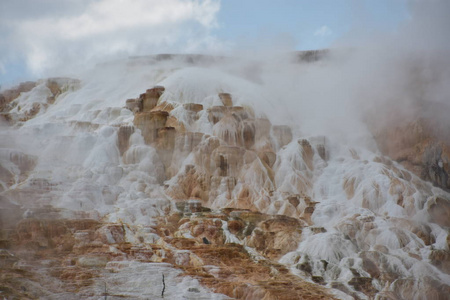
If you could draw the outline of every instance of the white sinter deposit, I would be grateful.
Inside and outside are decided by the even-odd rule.
[[[344,79],[329,83],[322,89],[319,76],[333,63],[329,57],[315,62],[293,62],[293,58],[274,58],[258,60],[196,58],[195,64],[181,56],[168,59],[138,58],[101,65],[75,80],[60,79],[61,91],[50,105],[47,100],[52,94],[44,79],[30,91],[20,95],[9,112],[11,121],[3,124],[0,132],[1,202],[20,205],[30,217],[36,209],[49,205],[60,209],[65,218],[89,217],[104,222],[125,224],[127,241],[135,244],[156,243],[160,237],[154,230],[156,217],[168,215],[176,211],[175,202],[196,198],[211,210],[232,207],[300,218],[306,223],[297,249],[282,256],[279,262],[286,265],[295,274],[307,280],[322,278],[326,287],[343,289],[353,296],[367,298],[368,293],[383,295],[399,295],[405,299],[425,299],[433,288],[450,285],[450,275],[432,263],[431,254],[438,250],[448,251],[448,228],[434,222],[429,210],[438,197],[449,202],[450,194],[424,181],[378,151],[361,113],[347,99],[352,93],[329,92]],[[175,144],[166,146],[164,136],[148,144],[135,122],[135,114],[125,107],[126,99],[134,99],[155,85],[165,88],[157,104],[170,108],[164,128],[176,128]],[[130,297],[150,297],[160,294],[160,286],[152,288],[152,268],[171,269],[166,265],[145,266],[142,262],[107,263],[116,273],[105,275],[106,280],[118,282],[113,288]],[[185,298],[172,286],[165,295],[172,299],[212,299],[216,297],[191,278],[175,279],[178,270],[167,271],[167,280],[176,283]],[[134,126],[125,151],[121,156],[118,131],[123,126]],[[25,117],[36,103],[42,103],[38,113]],[[220,97],[221,92],[231,94],[231,105]],[[246,244],[227,231],[227,240]],[[193,296],[187,291],[188,287],[198,292]],[[202,104],[196,110],[187,104]],[[94,289],[102,289],[100,279]],[[335,66],[329,72],[338,73]],[[141,280],[149,275],[148,283]]]

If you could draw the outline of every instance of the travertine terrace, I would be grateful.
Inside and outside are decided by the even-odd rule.
[[[231,59],[199,56],[137,57],[100,66],[80,79],[54,78],[23,84],[0,94],[1,123],[0,168],[0,297],[11,299],[161,299],[245,299],[445,299],[450,291],[450,243],[449,146],[442,129],[426,117],[379,123],[373,118],[367,117],[368,135],[376,146],[352,145],[334,136],[316,135],[303,131],[298,120],[278,117],[277,113],[290,109],[277,97],[278,89],[266,89],[264,71],[256,82],[241,76],[240,69],[233,69]],[[297,54],[285,68],[307,68],[326,63],[327,51]],[[445,106],[436,109],[441,112],[449,109]],[[380,110],[378,117],[390,113]]]

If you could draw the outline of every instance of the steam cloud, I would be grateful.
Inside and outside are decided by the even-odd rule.
[[[235,106],[245,106],[258,117],[265,114],[274,125],[287,124],[294,130],[292,142],[278,149],[273,169],[274,179],[269,181],[269,173],[264,164],[247,164],[240,173],[251,190],[269,192],[271,197],[265,211],[274,214],[289,206],[283,193],[298,195],[311,182],[313,199],[317,200],[313,217],[314,225],[326,229],[322,234],[307,234],[295,252],[280,262],[293,266],[300,262],[297,253],[317,261],[325,259],[339,268],[327,268],[328,275],[339,270],[340,281],[347,282],[350,269],[345,258],[357,255],[367,246],[384,245],[395,252],[383,254],[389,266],[403,278],[417,277],[419,282],[431,275],[448,285],[449,275],[437,273],[429,263],[427,246],[400,221],[416,221],[428,227],[438,249],[448,249],[447,231],[428,221],[427,206],[446,192],[437,188],[423,187],[420,180],[401,180],[402,186],[393,183],[400,169],[388,167],[374,151],[349,152],[346,146],[377,149],[366,121],[383,125],[415,114],[418,108],[449,106],[450,42],[448,37],[450,2],[411,2],[411,16],[393,33],[377,34],[361,29],[337,41],[321,60],[299,64],[289,36],[280,36],[273,47],[264,38],[251,48],[238,45],[222,56],[171,56],[121,59],[125,56],[183,49],[187,52],[224,49],[226,43],[216,40],[211,32],[217,21],[218,1],[154,1],[66,1],[62,7],[51,5],[38,8],[38,19],[27,11],[20,15],[22,21],[0,41],[1,65],[16,56],[28,58],[28,66],[34,72],[67,75],[81,79],[81,87],[74,83],[72,92],[60,94],[53,104],[19,126],[0,126],[0,157],[15,175],[22,171],[10,162],[12,155],[37,161],[28,182],[49,182],[58,187],[33,198],[19,191],[33,191],[34,187],[25,185],[12,188],[10,195],[32,205],[47,203],[72,211],[98,212],[111,223],[156,227],[153,217],[165,215],[173,204],[164,187],[165,167],[156,149],[146,144],[142,135],[136,132],[130,137],[131,151],[121,157],[118,146],[118,127],[135,121],[133,113],[123,107],[127,99],[134,98],[154,85],[165,86],[161,100],[172,101],[175,108],[169,112],[191,132],[214,133],[214,127],[208,119],[207,109],[221,103],[217,93],[230,92]],[[315,169],[307,167],[298,138],[314,141],[317,135],[325,135],[332,142],[325,147],[331,152],[326,162],[316,155]],[[172,159],[178,173],[165,183],[169,187],[178,185],[178,175],[183,176],[190,170],[196,152],[204,156],[200,147],[183,153],[178,146]],[[11,111],[20,115],[35,102],[46,101],[50,91],[42,81],[32,92],[20,96]],[[373,217],[374,230],[370,236],[358,229],[358,248],[349,239],[347,224],[357,224],[356,216]],[[424,115],[442,126],[448,135],[450,118],[434,108],[425,111]],[[222,184],[210,203],[212,207],[225,207],[229,191],[228,184]],[[201,103],[204,108],[195,122],[189,122],[190,115],[180,103]],[[16,11],[15,3],[33,5],[31,1],[16,1],[0,6],[0,25],[7,11]],[[402,255],[409,266],[414,251],[422,257],[409,271],[399,259]],[[278,190],[266,189],[265,183],[276,182]],[[400,197],[408,202],[410,206],[399,206]],[[118,60],[92,67],[95,62]],[[147,241],[154,241],[158,237],[150,233]],[[58,11],[65,17],[53,18]],[[10,41],[14,47],[2,47]],[[391,194],[392,187],[401,191]],[[413,292],[422,292],[416,285]],[[141,237],[140,229],[134,233]]]
[[[218,25],[217,14],[220,8],[220,1],[145,1],[141,0],[125,1],[67,1],[62,4],[51,1],[38,5],[33,1],[22,0],[1,4],[1,34],[5,37],[0,43],[0,67],[11,60],[25,58],[30,69],[34,74],[70,75],[96,62],[109,60],[115,58],[159,52],[221,52],[236,58],[236,63],[217,64],[212,66],[222,72],[244,78],[261,88],[261,98],[275,99],[279,107],[268,107],[277,122],[289,122],[304,133],[334,135],[352,142],[366,140],[369,135],[362,121],[368,114],[375,115],[380,112],[380,108],[397,106],[406,114],[415,102],[430,101],[448,105],[450,92],[449,80],[450,76],[450,42],[448,38],[450,3],[446,1],[409,1],[410,17],[392,33],[375,33],[360,27],[334,43],[329,56],[325,60],[306,65],[292,65],[292,56],[279,54],[293,51],[294,45],[290,37],[281,35],[270,43],[266,39],[252,40],[253,46],[235,44],[231,51],[224,52],[230,45],[214,37],[212,30]],[[257,105],[264,106],[267,101],[261,100]],[[31,7],[34,11],[23,9],[17,7]],[[321,32],[327,31],[328,27],[323,26]],[[363,24],[353,24],[357,27]]]
[[[0,66],[13,62],[25,61],[27,67],[33,75],[44,76],[67,73],[72,74],[80,69],[95,63],[129,55],[139,55],[151,53],[178,52],[196,52],[202,50],[214,50],[222,45],[210,33],[211,29],[217,26],[216,15],[220,7],[220,2],[211,0],[195,1],[169,0],[163,1],[133,0],[129,1],[113,0],[92,1],[88,0],[74,1],[45,1],[19,0],[17,1],[1,1],[0,6],[0,56]]]

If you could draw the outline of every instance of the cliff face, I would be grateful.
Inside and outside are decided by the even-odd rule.
[[[111,298],[158,299],[165,284],[164,297],[172,299],[361,299],[410,299],[415,298],[444,299],[450,291],[449,263],[449,225],[448,162],[447,125],[430,122],[429,114],[442,113],[444,109],[417,110],[402,118],[392,110],[379,113],[387,122],[368,121],[383,156],[359,145],[349,145],[334,137],[307,135],[286,119],[284,123],[274,117],[278,102],[259,85],[227,72],[220,72],[211,65],[192,68],[179,61],[166,65],[174,58],[166,57],[161,61],[131,61],[119,66],[101,66],[107,70],[82,80],[44,80],[10,100],[2,113],[9,120],[3,127],[0,152],[1,290],[5,297],[63,299],[95,299],[106,296]],[[25,117],[21,111],[34,103],[40,104],[39,112]]]

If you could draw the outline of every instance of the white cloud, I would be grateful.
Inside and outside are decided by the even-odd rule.
[[[333,33],[329,27],[325,25],[323,25],[314,32],[314,36],[325,37],[331,35]]]
[[[21,25],[23,31],[29,31],[38,28],[44,31],[46,35],[55,35],[67,39],[76,39],[99,34],[105,34],[119,30],[146,27],[153,27],[177,24],[187,21],[195,21],[207,28],[214,26],[215,22],[214,16],[219,7],[216,2],[209,1],[199,2],[194,2],[174,0],[157,1],[149,0],[103,0],[99,2],[94,2],[87,6],[86,11],[81,15],[68,18],[47,18],[40,20],[31,20]]]
[[[17,0],[17,5],[0,4],[0,20],[0,33],[4,40],[0,44],[0,63],[20,54],[33,73],[40,75],[45,71],[62,67],[75,68],[84,64],[129,55],[142,55],[163,52],[203,51],[220,49],[220,43],[211,35],[211,30],[217,27],[217,14],[220,9],[220,0],[57,0]]]

